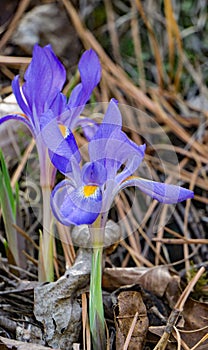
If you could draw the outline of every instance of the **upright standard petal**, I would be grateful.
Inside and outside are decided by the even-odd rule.
[[[90,163],[87,163],[83,166],[82,171],[82,178],[84,183],[92,185],[92,184],[96,185],[101,186],[106,182],[107,178],[107,171],[105,167],[101,164],[98,162],[94,162]]]
[[[125,170],[118,175],[118,182],[133,174],[140,164],[143,159],[146,145],[139,146],[130,140],[126,135],[121,129],[122,120],[121,115],[115,100],[111,100],[109,106],[105,115],[102,123],[99,127],[97,131],[89,144],[89,153],[91,161],[99,161],[106,167],[108,175],[107,174],[108,179],[112,179],[116,177],[117,172],[122,165],[125,165]]]
[[[53,52],[50,46],[42,48],[35,44],[33,51],[33,55],[32,60],[24,76],[25,80],[23,87],[23,92],[26,99],[29,107],[32,112],[35,105],[35,108],[38,116],[41,114],[49,108],[55,98],[57,94],[62,88],[66,78],[66,74],[65,70],[63,66]]]
[[[99,82],[101,77],[101,66],[97,54],[91,49],[84,52],[79,62],[78,66],[80,74],[81,79],[81,83],[76,86],[72,91],[68,103],[68,108],[70,109],[71,113],[70,127],[73,128],[79,124],[79,120],[74,120],[83,110],[85,105],[90,98],[93,90]]]
[[[121,184],[119,190],[119,191],[127,187],[132,186],[138,187],[141,191],[153,198],[162,203],[168,204],[172,204],[180,202],[194,197],[194,192],[176,185],[172,185],[164,183],[161,183],[141,178],[132,176]]]

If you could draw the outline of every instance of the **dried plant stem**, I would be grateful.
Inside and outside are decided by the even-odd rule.
[[[138,314],[138,312],[136,312],[130,327],[123,347],[123,350],[127,350],[132,336],[137,320]]]
[[[164,333],[155,347],[154,350],[164,350],[166,347],[170,336],[172,332],[180,314],[183,310],[186,301],[189,295],[193,289],[195,285],[199,279],[205,271],[205,267],[201,267],[199,271],[197,273],[192,279],[187,286],[181,295],[176,304],[169,317],[167,324],[165,328],[165,332]]]
[[[16,24],[17,24],[22,15],[25,11],[29,5],[30,4],[30,0],[24,0],[20,1],[18,8],[9,26],[9,27],[2,38],[1,37],[0,46],[0,52],[2,49],[6,44],[8,40],[9,40],[13,33],[16,28]]]

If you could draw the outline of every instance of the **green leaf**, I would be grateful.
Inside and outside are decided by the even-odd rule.
[[[16,201],[14,197],[10,181],[10,179],[6,164],[3,155],[2,151],[0,149],[0,203],[4,224],[6,233],[6,237],[8,242],[8,250],[5,250],[11,252],[8,257],[12,255],[14,260],[16,264],[19,264],[19,256],[18,247],[17,234],[16,230],[13,225],[16,223]]]
[[[8,196],[8,200],[9,198],[10,205],[12,209],[12,212],[15,217],[16,213],[16,204],[11,185],[10,178],[6,164],[4,158],[1,148],[0,151],[0,172],[2,175],[3,180]]]

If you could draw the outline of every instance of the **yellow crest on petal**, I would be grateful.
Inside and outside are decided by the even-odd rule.
[[[85,197],[89,197],[95,194],[96,190],[97,190],[98,186],[92,185],[85,185],[83,188],[83,192]]]
[[[69,135],[69,131],[67,127],[65,125],[59,124],[58,127],[59,125],[59,129],[63,137],[65,138]]]

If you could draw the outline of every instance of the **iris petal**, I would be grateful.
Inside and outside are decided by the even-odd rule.
[[[102,193],[99,187],[95,186],[83,186],[79,188],[74,190],[70,194],[65,197],[61,206],[60,211],[61,215],[68,224],[80,225],[83,224],[91,224],[95,221],[99,214],[101,210],[102,204]]]
[[[79,68],[81,79],[81,83],[76,86],[72,91],[68,103],[68,107],[71,111],[71,124],[73,121],[73,126],[69,127],[73,128],[78,125],[78,120],[74,120],[83,110],[86,103],[89,99],[93,90],[99,82],[101,77],[101,66],[97,54],[91,49],[84,52],[79,62],[78,68]]]
[[[26,103],[24,99],[23,98],[22,93],[20,89],[19,76],[17,76],[13,79],[12,84],[12,88],[18,104],[24,113],[28,116],[32,117],[32,111]]]
[[[83,166],[82,170],[83,182],[86,184],[90,184],[103,185],[107,179],[107,171],[105,167],[101,164],[97,162],[93,162],[91,163],[87,163]]]
[[[33,110],[34,105],[38,116],[41,114],[50,107],[57,94],[62,88],[66,78],[65,70],[63,66],[53,52],[50,46],[46,46],[42,48],[35,44],[33,51],[33,57],[31,62],[28,67],[24,76],[25,80],[23,87],[23,92],[28,104],[31,111]]]
[[[56,168],[64,174],[71,172],[71,165],[70,163],[73,157],[80,163],[81,158],[78,147],[72,132],[68,129],[68,133],[65,138],[63,136],[61,132],[56,117],[55,119],[51,110],[50,110],[43,115],[41,119],[43,124],[42,130],[41,131],[43,139],[46,145],[49,149],[49,154],[52,162]]]
[[[126,165],[124,171],[119,174],[117,179],[118,183],[122,181],[127,177],[133,174],[140,164],[143,159],[146,146],[144,145],[139,146],[130,140],[126,135],[121,129],[121,117],[120,112],[115,101],[111,100],[109,107],[104,118],[103,122],[89,144],[89,148],[88,146],[91,161],[100,161],[102,165],[106,167],[108,171],[108,179],[112,179],[116,177],[117,172],[122,165]],[[112,125],[110,123],[110,119],[112,119]],[[106,123],[107,120],[109,123]]]
[[[10,114],[12,115],[7,115],[3,117],[0,118],[0,125],[6,121],[11,120],[16,120],[24,123],[29,129],[33,135],[33,137],[34,135],[35,137],[34,132],[32,125],[28,119],[26,119],[28,118],[17,114]]]
[[[54,215],[58,221],[65,225],[70,225],[70,223],[65,217],[62,213],[61,209],[60,211],[61,206],[66,199],[69,195],[74,189],[74,182],[67,179],[62,181],[57,185],[56,185],[51,194],[51,207]]]
[[[144,179],[137,177],[133,177],[129,179],[128,179],[122,183],[119,189],[120,190],[126,188],[124,187],[134,186],[138,187],[140,190],[154,199],[158,200],[160,202],[167,204],[172,204],[180,202],[194,197],[194,192],[179,186],[162,183]]]

